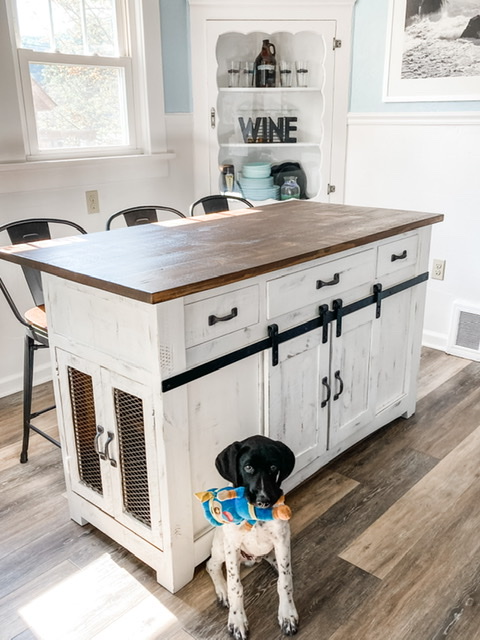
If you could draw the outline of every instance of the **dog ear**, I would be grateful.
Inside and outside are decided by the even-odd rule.
[[[235,486],[238,486],[239,479],[238,460],[241,448],[241,443],[237,441],[231,444],[218,454],[215,461],[215,465],[217,470],[221,476],[230,482]]]
[[[288,446],[283,443],[279,441],[275,441],[275,445],[277,450],[280,455],[280,472],[279,481],[280,483],[291,474],[294,468],[296,462],[294,453],[292,451]]]

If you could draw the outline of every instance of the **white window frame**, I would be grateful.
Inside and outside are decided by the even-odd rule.
[[[4,79],[1,101],[8,118],[0,119],[0,169],[10,163],[37,163],[43,161],[97,160],[102,157],[119,158],[165,154],[166,150],[159,3],[151,0],[116,0],[125,8],[130,34],[129,39],[124,32],[119,34],[121,53],[126,52],[129,56],[111,58],[100,56],[81,56],[30,51],[16,48],[13,0],[0,0],[0,78]],[[130,139],[129,146],[102,148],[39,151],[38,147],[28,62],[40,62],[44,61],[72,64],[85,64],[92,60],[94,65],[124,67],[125,76]]]
[[[120,58],[109,58],[98,56],[82,56],[40,52],[23,49],[17,49],[19,68],[22,88],[21,99],[23,103],[25,120],[24,125],[24,140],[27,156],[32,159],[50,159],[54,158],[100,156],[104,155],[138,153],[136,128],[131,59],[126,57]],[[44,63],[102,67],[111,67],[123,69],[125,81],[125,95],[129,144],[118,147],[113,146],[93,147],[86,149],[70,148],[66,150],[44,150],[39,148],[30,72],[29,67],[30,63]]]

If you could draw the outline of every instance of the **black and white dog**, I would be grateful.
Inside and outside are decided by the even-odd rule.
[[[236,640],[245,640],[248,635],[248,623],[245,613],[243,599],[243,589],[240,579],[240,562],[254,563],[264,557],[278,572],[277,586],[279,598],[278,621],[284,635],[295,635],[298,627],[298,615],[294,604],[290,547],[290,531],[289,522],[284,520],[258,521],[250,530],[238,524],[226,524],[216,528],[210,559],[207,563],[207,570],[213,581],[219,602],[229,608],[228,629]],[[244,486],[250,504],[263,508],[272,507],[282,495],[281,482],[292,472],[295,462],[295,455],[286,445],[263,436],[256,435],[230,445],[216,457],[216,467],[221,476],[237,487]],[[224,577],[221,566],[226,563],[227,582]]]

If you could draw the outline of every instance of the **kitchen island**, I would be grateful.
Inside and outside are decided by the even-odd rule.
[[[193,494],[223,483],[213,465],[217,453],[231,442],[259,433],[284,441],[296,452],[296,468],[283,487],[290,490],[348,447],[397,417],[414,413],[431,229],[443,215],[295,201],[245,210],[165,222],[1,249],[0,258],[43,271],[55,390],[70,513],[79,524],[92,523],[155,569],[160,583],[174,593],[192,578],[194,567],[209,555],[211,531]]]

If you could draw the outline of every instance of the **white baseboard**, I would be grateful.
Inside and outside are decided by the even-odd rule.
[[[23,373],[18,375],[10,376],[0,379],[0,398],[19,392],[23,390]],[[42,365],[35,366],[34,379],[34,386],[52,380],[52,375],[51,364],[48,362]]]
[[[422,346],[432,348],[437,350],[446,351],[448,342],[448,335],[430,331],[424,331],[422,337]]]

